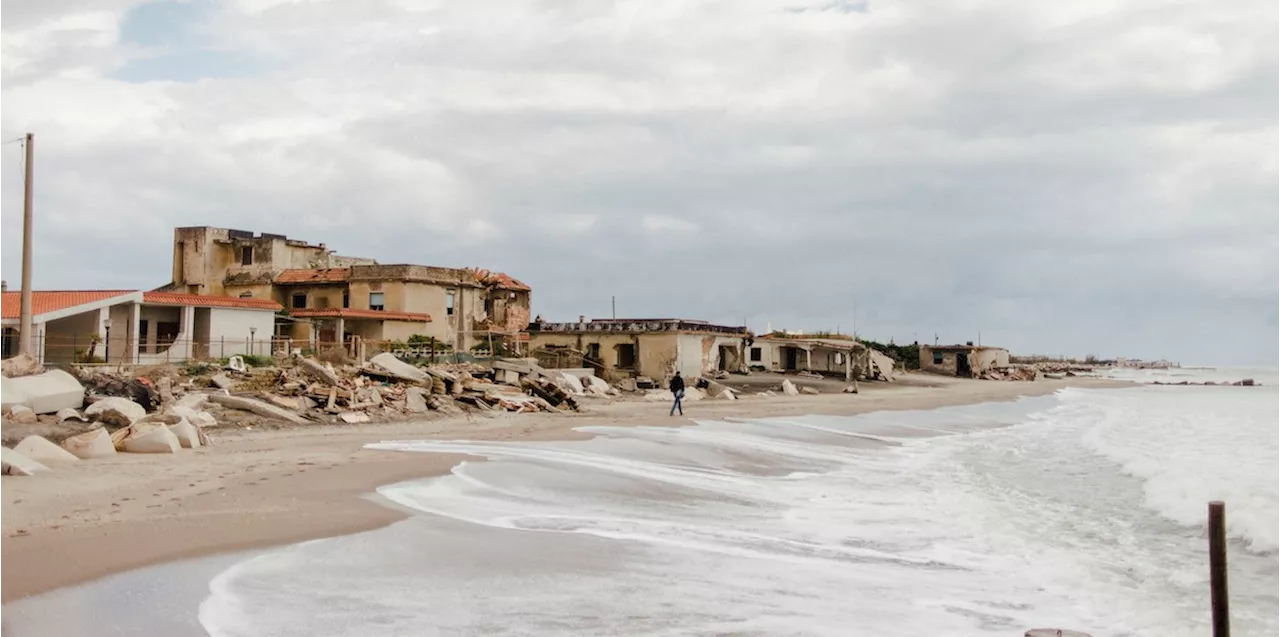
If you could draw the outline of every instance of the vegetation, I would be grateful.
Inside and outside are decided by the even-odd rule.
[[[919,369],[919,348],[918,344],[898,345],[892,343],[886,344],[864,339],[859,340],[869,348],[874,349],[888,356],[895,361],[901,363],[905,369],[911,370]]]

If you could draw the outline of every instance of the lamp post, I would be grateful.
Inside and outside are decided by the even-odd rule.
[[[249,328],[251,336],[249,347],[249,355],[252,356],[254,352],[254,340],[256,333],[256,327],[251,327]]]
[[[105,351],[104,362],[110,363],[110,339],[111,321],[109,318],[103,320],[103,325],[105,329]]]

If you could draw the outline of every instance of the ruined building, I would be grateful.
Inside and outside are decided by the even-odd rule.
[[[276,325],[276,336],[329,343],[346,342],[353,336],[372,341],[407,340],[413,336],[430,336],[461,351],[492,338],[516,340],[529,324],[531,288],[508,275],[475,268],[453,268],[405,264],[379,264],[375,259],[340,256],[322,244],[312,244],[278,235],[208,227],[175,228],[172,280],[163,290],[186,293],[275,300],[285,308]]]

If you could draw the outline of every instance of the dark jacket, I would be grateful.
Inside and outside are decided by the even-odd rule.
[[[684,380],[682,376],[677,375],[672,378],[669,386],[671,391],[674,393],[685,390],[685,385]]]

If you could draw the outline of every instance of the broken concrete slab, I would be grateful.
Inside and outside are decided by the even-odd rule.
[[[25,438],[14,447],[15,451],[35,461],[48,465],[66,464],[78,462],[79,458],[65,449],[50,441],[40,436],[33,435]]]
[[[842,393],[850,393],[855,394],[859,393],[859,389],[856,380],[853,383],[845,387],[842,391]]]
[[[264,398],[271,403],[282,408],[296,411],[302,409],[302,403],[300,397],[288,397],[271,394],[264,394]]]
[[[110,435],[103,427],[94,430],[73,436],[63,440],[62,447],[72,454],[81,459],[93,459],[114,456],[117,452]]]
[[[0,404],[6,411],[17,405],[24,405],[30,408],[37,414],[55,413],[63,408],[79,408],[83,406],[85,397],[84,387],[73,375],[61,370],[52,370],[42,373],[7,379],[0,385]]]
[[[730,399],[736,398],[732,389],[719,382],[712,380],[704,379],[706,383],[705,391],[710,398],[720,398],[728,394]]]
[[[330,385],[335,386],[340,385],[340,380],[336,372],[327,363],[323,364],[310,358],[299,358],[298,361],[301,370],[311,376]]]
[[[36,359],[30,355],[25,353],[21,353],[11,358],[0,361],[0,375],[6,378],[17,378],[42,373],[45,371]]]
[[[147,415],[146,410],[140,405],[128,399],[120,397],[105,397],[91,404],[85,411],[85,415],[92,420],[119,427],[126,427],[143,418]]]
[[[358,424],[369,423],[371,420],[368,414],[363,412],[345,412],[338,415],[343,422],[349,424]]]
[[[122,450],[131,453],[178,453],[181,447],[181,443],[177,437],[167,426],[157,425],[153,427],[148,423],[133,430],[122,442]]]
[[[201,447],[201,437],[200,433],[195,426],[188,421],[184,419],[179,422],[168,426],[169,431],[178,439],[179,443],[182,448],[197,448]]]
[[[220,389],[229,390],[233,386],[233,382],[230,377],[225,374],[219,373],[210,378],[211,385]]]
[[[815,388],[806,386],[801,388],[800,391],[802,394],[811,395],[817,395],[821,393]]]
[[[223,406],[250,412],[263,416],[287,421],[296,424],[310,424],[307,420],[295,413],[260,400],[237,396],[230,396],[214,395],[209,397],[210,401]]]
[[[37,414],[28,406],[19,404],[11,406],[8,416],[8,421],[14,424],[35,424],[38,420]]]
[[[189,408],[187,409],[198,410],[204,406],[208,399],[208,394],[200,393],[188,393],[176,401],[175,406]]]
[[[160,398],[161,404],[169,404],[175,401],[175,397],[173,390],[173,380],[167,376],[161,376],[156,383],[156,388]]]
[[[50,471],[49,467],[38,461],[28,458],[23,453],[7,448],[0,448],[0,472],[6,475],[21,476],[29,476]]]
[[[89,419],[83,416],[80,412],[73,408],[64,408],[55,413],[59,422],[64,422],[68,420],[78,420],[82,422],[89,422]]]
[[[201,411],[178,404],[169,408],[166,413],[174,415],[187,420],[196,427],[209,427],[216,426],[217,422],[215,418],[207,412]]]
[[[873,378],[877,376],[886,381],[894,381],[894,363],[893,359],[879,351],[871,348],[868,352],[872,368],[872,372]]]
[[[781,386],[781,390],[784,395],[793,396],[799,395],[799,391],[795,384],[790,379],[783,379]]]
[[[420,388],[410,387],[405,390],[405,408],[408,413],[424,413],[428,411],[428,407],[424,390]]]
[[[369,362],[376,367],[398,377],[419,382],[428,382],[429,375],[420,368],[401,361],[389,352],[384,352],[371,358]]]

